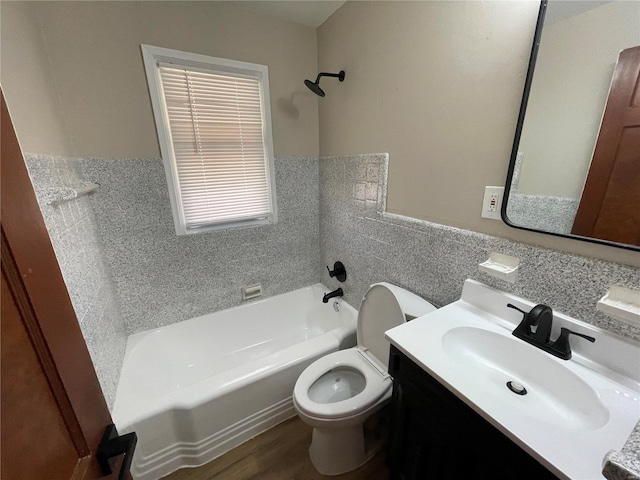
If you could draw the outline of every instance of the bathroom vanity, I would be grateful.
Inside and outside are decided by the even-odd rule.
[[[468,478],[492,480],[509,479],[532,480],[554,480],[558,478],[530,456],[396,348],[392,346],[390,359],[389,370],[394,379],[394,388],[392,400],[392,414],[388,459],[392,478],[405,480],[426,478],[441,479],[455,479]]]
[[[526,311],[533,309],[533,303],[467,279],[460,300],[429,314],[387,331],[385,336],[391,343],[389,370],[394,379],[391,428],[389,442],[389,463],[392,479],[449,478],[602,480],[602,462],[610,450],[620,451],[640,418],[640,382],[637,366],[640,359],[640,347],[637,343],[554,311],[551,339],[557,338],[562,327],[597,338],[594,344],[580,337],[571,338],[572,359],[562,360],[513,336],[512,332],[521,321],[523,315],[506,306],[510,303]]]

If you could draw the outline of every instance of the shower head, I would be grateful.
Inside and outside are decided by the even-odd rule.
[[[317,77],[315,83],[307,79],[304,82],[305,84],[312,92],[321,97],[325,97],[325,93],[319,85],[320,78],[324,76],[333,77],[338,78],[340,82],[344,81],[345,75],[345,71],[341,71],[338,73],[329,73],[323,72],[319,73]]]
[[[312,92],[321,97],[325,97],[325,93],[321,88],[318,83],[313,82],[307,79],[305,79],[304,83]]]

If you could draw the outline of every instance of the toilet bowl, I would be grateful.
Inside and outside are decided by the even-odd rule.
[[[295,385],[293,395],[294,406],[302,421],[313,428],[312,442],[309,448],[310,457],[316,469],[323,475],[336,475],[356,469],[372,457],[381,447],[384,441],[384,424],[382,410],[390,401],[392,390],[392,380],[387,371],[389,345],[384,336],[385,331],[413,318],[436,310],[433,305],[419,297],[399,287],[386,283],[376,283],[369,288],[362,300],[358,314],[357,347],[335,352],[318,359],[303,371]]]

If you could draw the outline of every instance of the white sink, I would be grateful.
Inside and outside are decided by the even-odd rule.
[[[573,353],[571,360],[561,360],[511,335],[523,316],[505,305],[511,302],[528,312],[534,303],[490,288],[471,280],[466,280],[461,300],[386,332],[386,337],[391,343],[488,421],[560,478],[576,480],[604,479],[601,473],[603,458],[610,449],[621,449],[640,417],[640,344],[615,335],[554,311],[554,327],[550,338],[556,339],[561,326],[596,337],[595,345],[573,335],[570,340]],[[519,395],[508,388],[506,383],[514,381],[526,387],[527,395]]]
[[[442,346],[447,355],[463,369],[468,372],[469,381],[483,384],[484,388],[493,389],[501,396],[501,401],[508,403],[510,408],[518,409],[523,415],[534,417],[542,422],[563,425],[567,428],[577,428],[596,429],[606,424],[609,418],[608,410],[600,401],[598,393],[577,375],[542,351],[536,349],[514,337],[476,327],[456,327],[446,332],[442,338]],[[514,380],[526,388],[526,395],[520,395],[510,390],[506,384]]]

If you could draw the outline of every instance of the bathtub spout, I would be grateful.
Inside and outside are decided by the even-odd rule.
[[[324,303],[328,303],[329,299],[336,297],[342,297],[343,295],[343,290],[340,288],[337,289],[324,295],[322,301]]]

